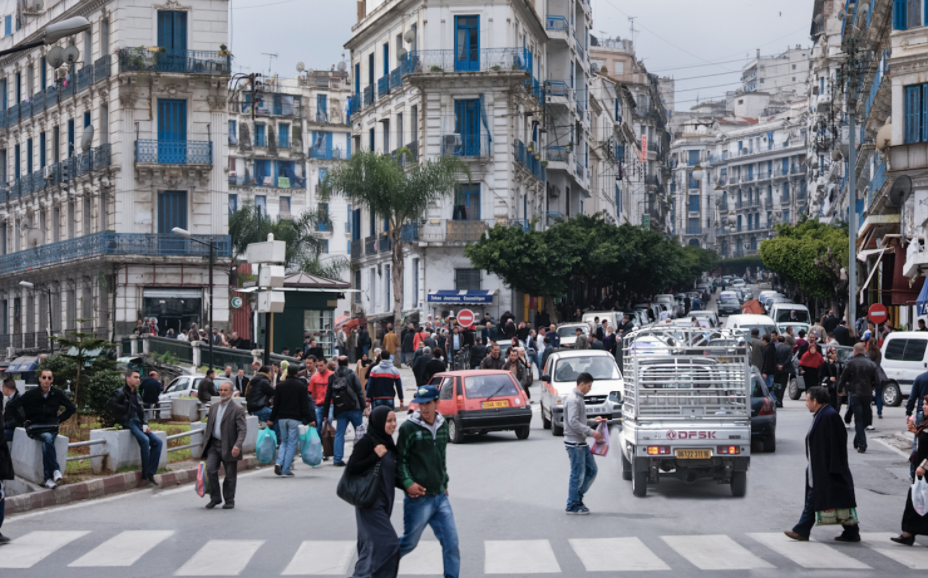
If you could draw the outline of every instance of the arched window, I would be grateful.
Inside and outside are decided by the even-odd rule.
[[[687,243],[691,246],[698,247],[700,246],[699,240],[695,238],[693,238]]]

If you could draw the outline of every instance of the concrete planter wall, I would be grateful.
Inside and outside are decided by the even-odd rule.
[[[191,424],[191,432],[198,431],[202,431],[202,435],[192,435],[189,439],[189,444],[199,444],[190,450],[192,459],[197,460],[201,459],[205,446],[207,433],[206,432],[206,423],[196,422]]]
[[[246,416],[246,424],[247,428],[246,437],[243,446],[243,454],[254,453],[256,449],[256,444],[259,425],[257,416]],[[199,430],[203,430],[205,434],[191,436],[189,443],[199,445],[191,450],[192,459],[200,459],[208,437],[212,432],[206,432],[206,424],[201,422],[191,423],[191,431]]]
[[[186,421],[191,422],[198,421],[199,411],[199,401],[196,399],[187,399],[173,398],[171,411],[173,420],[180,421]]]
[[[105,440],[107,444],[99,446],[91,446],[91,454],[106,454],[99,457],[91,458],[91,466],[94,474],[113,473],[124,467],[141,467],[141,457],[139,443],[129,430],[104,429],[90,431],[90,440]],[[167,433],[163,431],[152,431],[162,443],[162,449],[159,461],[159,469],[165,468],[167,463]]]
[[[173,413],[173,403],[166,403],[160,406],[159,413],[159,419],[164,420],[171,420]]]
[[[16,428],[11,449],[11,454],[15,475],[27,481],[37,484],[45,483],[42,452],[42,442],[29,438],[23,428]],[[68,449],[69,438],[59,435],[54,443],[60,472],[64,473]]]

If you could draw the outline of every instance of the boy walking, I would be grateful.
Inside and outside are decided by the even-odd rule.
[[[583,497],[588,491],[596,477],[598,470],[585,438],[591,436],[602,442],[603,436],[592,428],[600,422],[607,421],[603,416],[587,420],[584,396],[590,392],[593,384],[593,376],[585,371],[577,377],[577,386],[567,397],[564,410],[564,442],[570,461],[569,492],[566,513],[573,515],[588,515],[591,511],[583,504]]]

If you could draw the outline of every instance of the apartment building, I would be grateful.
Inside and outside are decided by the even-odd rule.
[[[154,6],[127,1],[53,0],[33,4],[8,0],[0,4],[4,26],[0,51],[39,39],[45,26],[73,16],[85,16],[93,26],[85,32],[56,44],[61,47],[74,46],[80,54],[69,68],[52,69],[46,59],[54,46],[41,46],[0,58],[0,170],[4,184],[0,191],[0,346],[16,351],[46,348],[45,329],[50,326],[55,335],[79,329],[112,338],[129,333],[140,317],[156,317],[161,332],[207,321],[209,243],[215,246],[213,322],[221,328],[228,324],[228,288],[227,183],[222,161],[227,155],[227,87],[231,57],[225,50],[228,3],[224,0],[198,0]],[[175,226],[191,233],[190,239],[171,233]]]
[[[808,62],[811,50],[797,45],[777,55],[769,56],[762,56],[757,48],[756,57],[742,68],[741,85],[741,92],[767,92],[790,93],[800,98],[805,92],[807,79],[809,74]]]

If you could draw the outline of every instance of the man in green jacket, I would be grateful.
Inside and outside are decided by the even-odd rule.
[[[460,556],[458,538],[447,489],[449,479],[446,467],[446,448],[449,441],[449,430],[447,422],[437,411],[439,391],[435,386],[418,387],[416,397],[412,400],[420,406],[401,426],[397,444],[398,456],[397,478],[407,493],[404,503],[404,534],[400,540],[401,558],[415,549],[426,525],[430,526],[442,547],[445,578],[458,578],[460,570]]]

